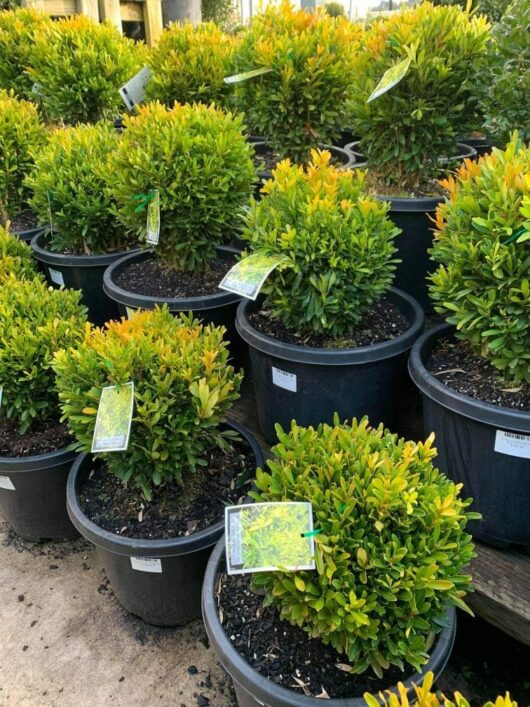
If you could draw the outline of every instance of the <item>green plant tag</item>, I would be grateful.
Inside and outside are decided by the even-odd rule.
[[[160,207],[159,194],[158,190],[154,190],[154,197],[149,202],[147,206],[147,222],[146,243],[153,245],[157,245],[159,241],[160,231]]]
[[[53,235],[53,221],[52,217],[51,198],[51,194],[50,190],[47,190],[48,212],[48,216],[50,228],[50,234]]]
[[[234,84],[262,75],[272,72],[272,68],[263,67],[234,75],[229,76],[224,78],[223,81],[227,84]]]
[[[225,529],[227,570],[229,574],[238,574],[268,571],[281,571],[310,570],[315,569],[315,552],[312,507],[311,503],[301,502],[272,502],[266,503],[247,504],[225,508]]]
[[[393,66],[386,71],[378,84],[366,102],[371,102],[385,93],[398,84],[404,77],[407,73],[413,57],[411,55],[404,60]]]
[[[134,383],[130,382],[125,384],[106,387],[102,389],[97,414],[91,452],[125,451],[128,447],[134,404]]]
[[[258,253],[255,253],[237,262],[228,272],[224,277],[219,286],[220,288],[247,298],[252,300],[256,299],[268,275],[280,264],[287,258],[280,256],[269,256]]]
[[[144,66],[141,70],[119,89],[119,93],[127,108],[131,110],[138,104],[142,102],[145,97],[145,87],[151,78],[152,73],[148,66]]]

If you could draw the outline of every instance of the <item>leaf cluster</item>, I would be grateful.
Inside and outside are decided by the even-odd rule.
[[[15,276],[18,280],[31,279],[41,277],[37,272],[31,249],[27,244],[18,238],[12,235],[5,229],[0,226],[0,284],[11,275]]]
[[[492,22],[498,22],[506,10],[511,1],[512,0],[478,0],[472,3],[472,8],[475,13],[484,15]],[[469,0],[433,0],[433,5],[457,5],[464,9],[466,9]]]
[[[401,439],[381,427],[371,428],[366,418],[350,424],[319,425],[317,429],[299,427],[293,420],[289,434],[277,427],[279,443],[273,448],[267,471],[257,470],[255,499],[259,501],[308,501],[313,504],[314,524],[322,532],[315,536],[315,571],[265,573],[253,577],[253,586],[266,590],[265,603],[278,607],[281,618],[304,629],[311,636],[347,655],[350,672],[361,673],[370,668],[379,676],[392,664],[402,668],[407,663],[418,669],[424,664],[447,607],[453,605],[468,610],[463,598],[470,586],[471,578],[462,571],[474,555],[470,536],[465,531],[467,521],[478,516],[466,510],[472,501],[459,498],[461,485],[456,485],[433,467],[433,435],[423,444]]]

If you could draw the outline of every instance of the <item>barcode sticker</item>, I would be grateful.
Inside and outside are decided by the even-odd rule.
[[[494,450],[502,454],[526,459],[530,459],[530,435],[497,430],[495,440]]]
[[[273,384],[291,392],[297,392],[297,377],[296,375],[282,370],[272,366],[272,380]]]
[[[4,475],[0,475],[0,488],[2,489],[14,491],[15,487],[13,483],[10,478],[10,477]]]
[[[130,557],[132,569],[143,572],[154,573],[162,573],[162,564],[161,559],[156,558],[138,557]]]
[[[60,286],[64,286],[65,284],[63,274],[59,271],[52,268],[48,268],[49,277],[53,283],[58,285]]]

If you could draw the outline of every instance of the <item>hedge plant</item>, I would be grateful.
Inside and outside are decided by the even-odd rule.
[[[125,37],[109,22],[99,23],[84,15],[78,15],[54,22],[37,36],[29,72],[32,81],[38,85],[39,99],[51,120],[67,124],[94,123],[100,120],[117,118],[125,108],[119,93],[119,88],[136,74],[145,63],[143,48],[132,40]]]
[[[252,579],[253,588],[265,590],[265,604],[277,606],[282,619],[299,626],[311,636],[345,654],[352,673],[361,673],[370,668],[379,676],[393,664],[402,669],[408,664],[419,670],[426,661],[435,634],[440,630],[446,609],[453,605],[469,611],[463,599],[472,579],[463,570],[474,556],[471,536],[464,531],[468,521],[478,516],[466,510],[472,501],[460,499],[461,485],[456,485],[434,468],[433,435],[423,444],[399,439],[381,426],[372,429],[365,418],[350,424],[319,425],[317,429],[299,427],[294,420],[288,433],[277,426],[279,443],[273,448],[267,471],[258,469],[254,497],[257,501],[303,501],[312,503],[315,528],[321,532],[314,537],[316,571],[280,572],[256,574]]]
[[[361,318],[375,301],[383,296],[392,283],[396,264],[394,238],[400,232],[387,217],[388,205],[367,195],[364,185],[365,174],[359,171],[342,171],[331,165],[329,151],[314,152],[306,169],[287,160],[278,164],[270,181],[263,187],[263,199],[252,203],[243,237],[248,240],[253,251],[283,257],[282,263],[268,278],[262,290],[266,295],[265,306],[273,316],[298,333],[309,332],[326,332],[338,337],[352,334]]]
[[[54,352],[62,347],[74,345],[82,339],[86,320],[86,310],[80,303],[80,294],[77,290],[54,289],[46,285],[41,278],[18,280],[13,273],[3,280],[0,292],[0,379],[3,392],[0,416],[12,420],[22,434],[28,430],[32,424],[49,419],[58,421],[60,414],[55,376],[51,366]]]
[[[156,251],[165,267],[189,271],[203,269],[216,254],[216,247],[230,238],[236,218],[252,192],[255,172],[251,158],[252,150],[243,133],[242,117],[233,115],[213,106],[177,104],[170,110],[156,101],[140,108],[138,115],[125,118],[125,129],[118,148],[111,160],[109,175],[120,221],[141,240],[146,238],[146,211],[140,207],[154,190],[158,190],[161,220],[160,237]]]
[[[511,0],[479,0],[472,3],[472,8],[475,13],[485,14],[491,22],[498,22],[506,10]],[[468,4],[468,0],[433,0],[433,5],[457,5],[465,9]]]
[[[38,278],[42,277],[37,272],[31,249],[25,242],[16,237],[11,235],[8,231],[0,226],[0,284],[11,275],[20,280]]]
[[[431,276],[430,294],[435,304],[435,310],[456,327],[458,338],[468,341],[473,351],[491,362],[505,379],[517,383],[530,380],[530,147],[522,145],[516,134],[505,151],[494,149],[492,154],[483,156],[478,163],[467,161],[454,176],[443,182],[450,198],[438,208],[434,246],[430,254],[440,267]]]
[[[226,363],[229,355],[223,327],[205,326],[184,315],[173,317],[166,308],[135,312],[130,319],[109,322],[105,329],[87,329],[84,339],[78,346],[56,352],[54,365],[64,417],[77,441],[76,448],[80,451],[90,451],[102,387],[134,382],[134,412],[128,451],[100,454],[110,473],[114,474],[126,485],[140,489],[149,501],[156,486],[171,481],[184,485],[196,468],[205,464],[204,454],[213,445],[225,447],[232,434],[218,428],[238,394],[242,376]]]

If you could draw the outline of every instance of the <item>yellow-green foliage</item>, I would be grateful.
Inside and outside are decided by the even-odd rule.
[[[128,320],[110,322],[105,329],[87,330],[84,340],[77,347],[57,352],[54,365],[64,417],[77,441],[77,450],[90,451],[102,387],[133,382],[135,406],[128,451],[101,454],[110,470],[126,485],[141,489],[146,498],[150,498],[154,487],[169,481],[176,481],[183,484],[196,467],[204,464],[204,453],[213,445],[225,446],[228,435],[218,428],[237,396],[242,376],[226,363],[229,355],[227,344],[223,339],[224,328],[203,325],[184,315],[174,318],[166,308],[152,311],[138,311]]]
[[[154,74],[146,87],[146,100],[158,100],[171,108],[175,101],[182,103],[200,102],[206,104],[214,102],[219,105],[224,105],[231,93],[229,86],[222,80],[233,71],[233,56],[238,41],[236,37],[225,33],[212,22],[204,23],[194,26],[187,22],[185,24],[173,23],[164,30],[157,45],[152,52],[149,64]]]
[[[0,288],[0,381],[3,391],[0,415],[12,419],[23,434],[35,422],[46,419],[59,420],[59,404],[54,373],[51,366],[54,352],[62,347],[74,345],[82,339],[86,320],[86,310],[80,303],[80,291],[51,288],[40,279],[19,280],[12,274],[4,279]]]
[[[18,279],[32,279],[37,277],[41,277],[37,272],[32,254],[31,249],[28,245],[19,239],[9,234],[9,232],[0,226],[0,283],[10,275],[14,275]]]

